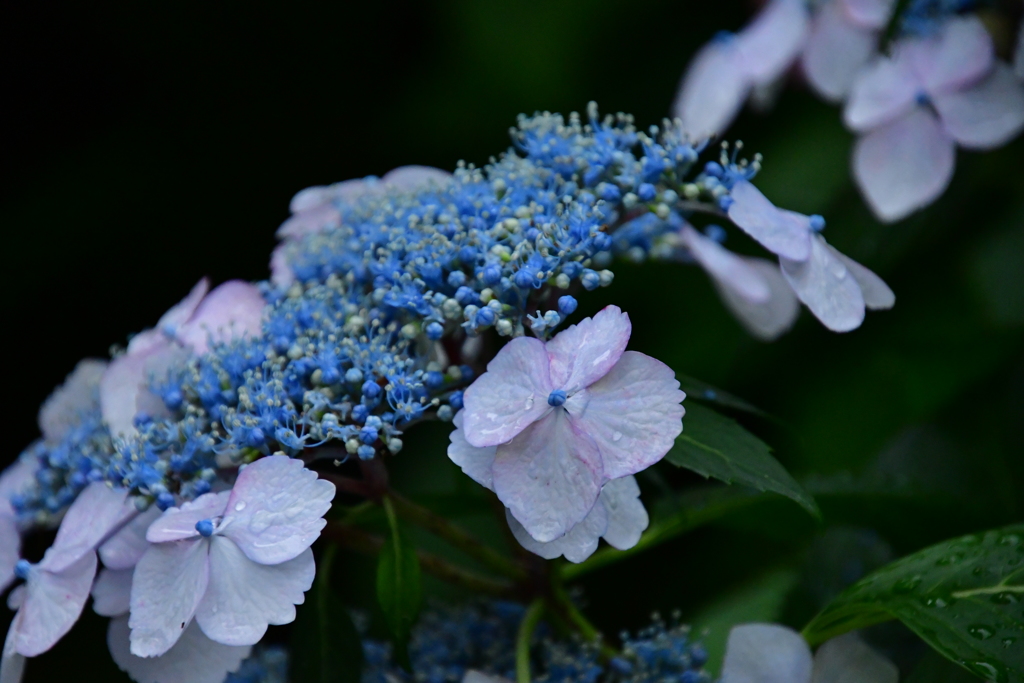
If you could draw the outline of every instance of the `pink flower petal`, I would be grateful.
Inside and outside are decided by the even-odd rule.
[[[718,135],[726,130],[739,111],[747,97],[752,84],[742,68],[741,57],[735,37],[723,40],[717,39],[702,48],[688,66],[682,80],[672,108],[673,116],[681,120],[683,133],[694,142]]]
[[[464,410],[460,410],[453,419],[453,423],[456,428],[449,434],[450,442],[447,452],[450,459],[457,465],[471,478],[489,490],[494,490],[492,469],[496,451],[496,446],[479,448],[471,445],[465,438],[463,428]]]
[[[288,218],[281,224],[276,232],[276,236],[280,239],[287,238],[297,239],[310,234],[321,232],[340,225],[341,219],[341,212],[330,203],[296,213]]]
[[[14,568],[20,557],[21,540],[18,529],[13,518],[5,515],[0,515],[0,592],[5,591],[14,578]]]
[[[878,57],[862,69],[853,81],[843,113],[843,120],[847,127],[856,132],[867,131],[900,118],[913,109],[917,96],[923,86],[910,61],[905,55],[898,53],[895,58]]]
[[[157,324],[156,329],[172,336],[175,330],[190,319],[206,296],[209,289],[209,278],[203,277],[183,300],[169,309],[160,319]]]
[[[723,286],[717,286],[718,292],[726,306],[751,335],[764,341],[774,340],[789,329],[795,321],[799,312],[799,302],[789,285],[783,277],[777,264],[758,258],[744,258],[748,265],[759,273],[768,286],[771,294],[765,303],[752,303],[732,290]]]
[[[855,79],[860,70],[869,60],[876,48],[878,37],[877,31],[854,23],[847,19],[839,2],[832,2],[823,6],[816,14],[812,29],[802,55],[802,67],[809,83],[816,92],[828,101],[841,102],[852,87]]]
[[[511,442],[498,447],[493,467],[494,489],[499,498],[534,539],[545,543],[561,537],[586,517],[596,502],[604,479],[600,454],[594,444],[584,433],[574,430],[565,410],[554,410],[540,420],[530,425]]]
[[[148,547],[149,543],[146,539],[146,534],[149,527],[155,520],[161,516],[161,511],[154,505],[138,516],[98,548],[99,556],[105,567],[116,570],[129,569],[135,566]]]
[[[519,337],[507,343],[487,366],[487,371],[474,381],[464,392],[464,431],[466,440],[473,446],[481,447],[492,446],[509,441],[548,410],[547,398],[554,387],[550,381],[548,354],[542,341],[533,338]]]
[[[199,534],[195,527],[196,523],[205,519],[211,519],[224,515],[231,492],[223,491],[218,493],[206,493],[179,507],[172,507],[167,510],[148,526],[145,538],[150,543],[164,543],[197,538]]]
[[[766,303],[770,295],[769,287],[757,270],[749,265],[745,259],[731,252],[715,241],[701,234],[687,224],[679,232],[681,240],[695,260],[712,276],[718,286],[729,289],[744,299],[754,303]]]
[[[606,509],[599,500],[585,518],[570,529],[565,535],[548,542],[540,542],[534,539],[506,508],[506,519],[513,535],[523,548],[545,559],[554,559],[564,555],[569,562],[579,563],[585,560],[597,549],[600,537],[606,532],[608,524],[608,517]]]
[[[141,411],[153,417],[169,417],[170,413],[160,398],[148,389],[151,378],[164,378],[170,367],[188,355],[185,350],[161,336],[159,342],[148,345],[145,352],[125,354],[111,361],[100,380],[99,389],[99,399],[102,416],[112,436],[132,437],[137,433],[133,420]]]
[[[867,308],[872,310],[889,309],[895,304],[895,294],[879,276],[869,269],[843,254],[830,245],[826,245],[827,249],[844,265],[856,281],[860,288]]]
[[[271,281],[276,287],[286,287],[292,284],[296,279],[290,264],[288,251],[290,244],[287,242],[282,242],[276,246],[272,253],[270,261]]]
[[[137,657],[131,653],[128,616],[111,619],[108,629],[107,642],[113,661],[137,683],[223,683],[228,673],[237,671],[251,652],[251,646],[230,646],[217,643],[206,637],[196,623],[189,624],[175,645],[162,656],[151,658]]]
[[[863,321],[865,313],[865,304],[861,290],[857,282],[840,260],[835,257],[822,238],[816,235],[813,240],[811,257],[806,262],[796,262],[780,259],[783,275],[793,288],[798,297],[827,328],[836,332],[844,332],[857,328]]]
[[[814,657],[813,670],[813,681],[841,681],[845,683],[897,683],[899,679],[899,670],[893,663],[863,642],[855,631],[830,640],[820,647]]]
[[[588,436],[597,446],[603,465],[605,481],[628,476],[651,466],[666,454],[682,430],[683,409],[681,402],[685,397],[671,368],[655,359],[634,351],[626,351],[609,373],[586,390],[586,400],[581,412],[576,412],[570,400],[565,407],[575,430]]]
[[[177,338],[183,344],[191,347],[196,354],[204,354],[209,348],[210,342],[221,343],[247,336],[256,337],[262,332],[262,315],[266,303],[256,286],[239,280],[234,280],[223,283],[212,291],[197,308],[193,317],[178,329]]]
[[[308,548],[294,558],[280,564],[268,566],[251,561],[230,539],[215,535],[211,538],[210,555],[210,578],[209,585],[196,613],[196,620],[205,635],[214,641],[228,645],[253,645],[262,638],[268,626],[290,623],[295,619],[295,605],[304,603],[304,593],[311,587],[316,572],[312,551]]]
[[[992,67],[994,60],[994,46],[991,38],[980,19],[974,14],[953,17],[947,20],[937,36],[906,40],[902,46],[915,69],[926,92],[932,96],[964,87],[983,77]]]
[[[380,181],[391,187],[407,191],[416,191],[428,188],[432,186],[441,187],[448,183],[453,177],[451,173],[440,169],[426,166],[409,165],[396,168],[384,175]]]
[[[226,505],[226,512],[217,532],[231,539],[251,561],[269,565],[291,560],[307,549],[319,536],[326,523],[322,516],[330,509],[335,493],[335,486],[304,467],[302,461],[283,455],[275,455],[262,458],[244,467],[239,473]]]
[[[21,683],[24,672],[25,664],[25,657],[19,654],[14,650],[13,637],[15,630],[15,624],[13,621],[6,636],[2,658],[0,658],[0,683]]]
[[[35,474],[40,467],[38,461],[32,456],[23,457],[16,460],[0,474],[0,516],[8,516],[12,517],[16,514],[10,502],[12,496],[23,492],[35,482]]]
[[[812,657],[809,647],[799,633],[783,626],[771,624],[746,624],[733,627],[729,634],[722,669],[722,681],[729,683],[811,683],[812,667]]]
[[[210,543],[206,538],[165,543],[154,543],[141,558],[134,571],[131,592],[131,652],[140,657],[150,657],[164,654],[176,643],[195,614],[210,579],[209,555]]]
[[[98,389],[99,381],[107,365],[106,361],[95,359],[84,359],[78,363],[62,385],[56,389],[44,403],[38,414],[38,424],[45,440],[50,444],[58,444],[67,434],[71,428],[80,423],[82,413],[94,409],[98,404]]]
[[[774,81],[786,71],[799,55],[809,28],[809,20],[806,4],[801,0],[770,0],[763,10],[736,37],[741,55],[741,63],[745,74],[756,84]]]
[[[76,563],[83,556],[92,551],[109,536],[139,513],[130,499],[127,489],[115,489],[102,482],[93,482],[82,491],[71,505],[63,518],[55,539],[41,566],[49,572],[59,572]]]
[[[858,139],[855,144],[853,154],[853,168],[854,178],[876,216],[882,221],[893,222],[931,203],[945,190],[952,178],[955,160],[955,144],[930,112],[920,107],[916,107],[905,116]]]
[[[97,577],[91,591],[91,595],[93,599],[93,611],[102,616],[114,617],[128,614],[130,607],[130,603],[133,569],[123,569],[119,570],[103,569]]]
[[[938,112],[944,128],[960,145],[968,148],[985,150],[1000,146],[1012,139],[1024,128],[1024,85],[1018,82],[1007,65],[997,62],[989,75],[979,83],[966,89],[937,95],[933,99],[933,104]]]
[[[802,220],[795,218],[793,214],[780,211],[753,185],[746,181],[738,181],[729,193],[733,200],[728,210],[729,219],[769,251],[793,260],[805,260],[810,253],[809,222],[805,216]]]
[[[588,318],[562,331],[546,344],[546,350],[550,363],[550,376],[551,386],[572,393],[590,385],[608,373],[623,354],[631,332],[629,317],[616,306],[607,306],[592,318]]]
[[[634,547],[649,524],[649,518],[647,512],[639,498],[640,490],[634,477],[630,476],[611,480],[603,487],[599,502],[607,511],[608,525],[602,537],[613,547],[622,551]]]
[[[837,0],[837,3],[850,21],[864,28],[880,30],[884,28],[888,22],[895,4],[895,0]]]
[[[13,645],[18,653],[27,657],[34,657],[48,650],[69,631],[79,617],[88,598],[97,567],[97,558],[94,552],[85,553],[75,562],[55,573],[43,569],[52,550],[48,550],[41,564],[32,569],[27,583],[24,601],[17,613],[11,628],[15,630]]]

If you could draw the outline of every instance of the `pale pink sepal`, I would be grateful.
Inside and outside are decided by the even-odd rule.
[[[986,150],[1001,146],[1018,135],[1024,127],[1024,85],[1016,79],[1008,66],[1001,62],[997,62],[988,76],[977,84],[965,89],[934,96],[933,103],[940,116],[944,130],[962,146],[971,149]]]

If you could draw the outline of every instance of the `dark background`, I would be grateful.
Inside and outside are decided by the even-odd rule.
[[[716,30],[739,27],[753,7],[740,2],[530,0],[417,3],[5,3],[0,19],[4,113],[0,220],[5,238],[4,305],[7,345],[7,462],[37,436],[36,408],[83,356],[98,356],[152,323],[201,277],[261,279],[291,195],[303,187],[373,174],[409,163],[452,169],[459,158],[480,164],[509,147],[507,131],[520,112],[581,110],[594,98],[605,112],[630,111],[644,127],[665,117],[686,61]],[[614,301],[634,320],[633,347],[751,400],[776,418],[746,421],[818,497],[826,516],[822,526],[784,502],[733,518],[584,581],[595,620],[609,633],[642,625],[651,611],[679,608],[687,619],[714,613],[720,596],[756,594],[771,603],[780,571],[804,572],[837,526],[870,528],[895,556],[956,534],[1024,517],[1024,205],[1024,140],[987,154],[960,153],[952,189],[929,209],[891,227],[874,222],[848,178],[849,136],[834,109],[815,100],[794,81],[767,115],[744,114],[729,134],[766,156],[759,185],[776,204],[828,218],[827,237],[835,246],[883,274],[898,295],[894,311],[869,314],[863,329],[846,335],[829,334],[805,310],[795,330],[772,345],[751,341],[725,311],[702,272],[678,266],[617,267],[614,287],[585,296],[585,310]],[[83,650],[102,647],[104,624],[87,610],[85,621],[52,652],[30,665],[28,681],[74,672],[91,680],[110,680],[110,659]],[[405,476],[442,496],[455,479],[443,454],[444,433],[423,435],[421,459],[404,458]],[[802,622],[814,608],[794,600],[759,617]],[[739,251],[758,252],[735,231],[728,244]]]

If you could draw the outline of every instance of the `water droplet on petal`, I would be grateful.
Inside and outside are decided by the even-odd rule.
[[[239,501],[234,507],[235,512],[240,512],[244,510],[247,504],[243,501]]]
[[[622,437],[622,433],[618,431],[615,431],[612,436],[612,441],[616,442],[620,441]]]

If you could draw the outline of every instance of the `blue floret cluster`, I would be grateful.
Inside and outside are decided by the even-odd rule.
[[[405,671],[392,661],[390,644],[364,639],[365,661],[362,683],[460,683],[469,669],[515,681],[516,634],[525,609],[521,605],[504,602],[487,602],[457,607],[442,607],[426,612],[413,630],[409,650],[412,673]],[[711,677],[703,668],[707,658],[705,648],[691,639],[688,627],[665,622],[656,616],[652,624],[636,634],[621,633],[622,651],[613,657],[602,656],[599,644],[553,638],[551,629],[543,622],[536,632],[531,650],[531,666],[536,682],[545,683],[710,683]]]
[[[691,210],[720,213],[729,205],[729,188],[739,179],[751,178],[761,166],[757,156],[750,165],[723,151],[717,160],[698,165],[702,145],[687,140],[672,121],[639,132],[628,115],[600,117],[591,103],[588,122],[547,113],[522,118],[511,132],[514,148],[481,169],[461,162],[452,176],[414,189],[379,184],[378,190],[332,202],[341,220],[314,232],[286,237],[275,256],[290,269],[290,281],[260,283],[266,303],[262,335],[215,344],[204,355],[187,357],[152,379],[150,389],[165,407],[164,416],[136,415],[137,436],[108,442],[94,416],[60,446],[36,446],[42,467],[39,493],[20,502],[24,517],[53,512],[70,501],[85,480],[103,478],[136,494],[141,505],[155,503],[164,509],[209,491],[220,473],[272,452],[294,455],[332,441],[340,458],[368,459],[402,449],[402,432],[421,418],[448,420],[462,407],[462,391],[480,370],[481,335],[492,329],[503,338],[531,332],[544,339],[577,309],[574,293],[611,284],[613,259],[681,258],[675,234]]]

